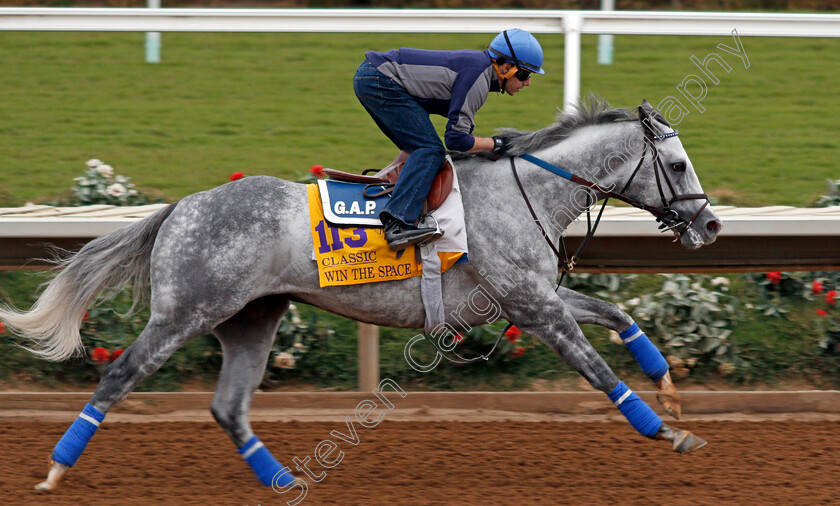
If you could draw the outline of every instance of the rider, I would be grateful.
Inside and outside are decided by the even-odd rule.
[[[416,223],[420,217],[423,203],[447,153],[428,115],[434,113],[448,118],[444,139],[448,149],[465,152],[491,152],[500,157],[506,150],[506,141],[501,137],[484,138],[472,135],[474,114],[483,105],[490,91],[514,94],[529,84],[531,73],[542,74],[543,52],[538,42],[529,32],[519,29],[508,29],[496,36],[486,51],[469,50],[437,51],[406,48],[384,52],[369,51],[354,77],[354,90],[361,103],[382,131],[398,147],[409,155],[400,174],[389,202],[379,216],[385,228],[385,235],[391,249],[399,250],[431,238],[435,232],[435,228],[417,228]]]

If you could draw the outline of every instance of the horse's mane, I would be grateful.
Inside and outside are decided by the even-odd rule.
[[[635,109],[619,108],[612,108],[605,99],[594,94],[590,93],[586,97],[578,100],[570,114],[559,111],[554,124],[539,130],[530,132],[507,128],[499,129],[499,135],[506,138],[511,143],[506,155],[513,156],[535,150],[546,145],[562,141],[566,138],[576,129],[581,127],[630,120],[639,120]],[[489,156],[483,152],[476,154],[454,154],[453,158],[457,160],[478,156]]]

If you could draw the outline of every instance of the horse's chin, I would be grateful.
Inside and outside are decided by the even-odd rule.
[[[704,241],[700,234],[696,232],[693,228],[689,228],[683,232],[680,238],[681,244],[687,249],[691,250],[695,250],[705,245],[710,244],[715,241],[713,237],[708,243]]]

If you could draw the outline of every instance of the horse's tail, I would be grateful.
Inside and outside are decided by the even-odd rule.
[[[47,285],[38,299],[29,311],[21,311],[5,304],[0,304],[0,318],[12,331],[33,341],[33,347],[26,349],[46,360],[61,361],[79,353],[83,348],[79,330],[86,311],[97,295],[104,290],[115,292],[129,282],[133,283],[133,303],[131,313],[146,301],[150,279],[150,265],[151,253],[159,228],[172,212],[177,204],[171,204],[143,220],[95,239],[87,244],[78,252],[55,260],[56,268],[61,270]]]

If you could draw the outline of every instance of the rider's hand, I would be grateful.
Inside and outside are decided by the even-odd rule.
[[[497,160],[507,152],[510,146],[509,140],[507,138],[500,136],[493,136],[494,147],[491,152]]]

